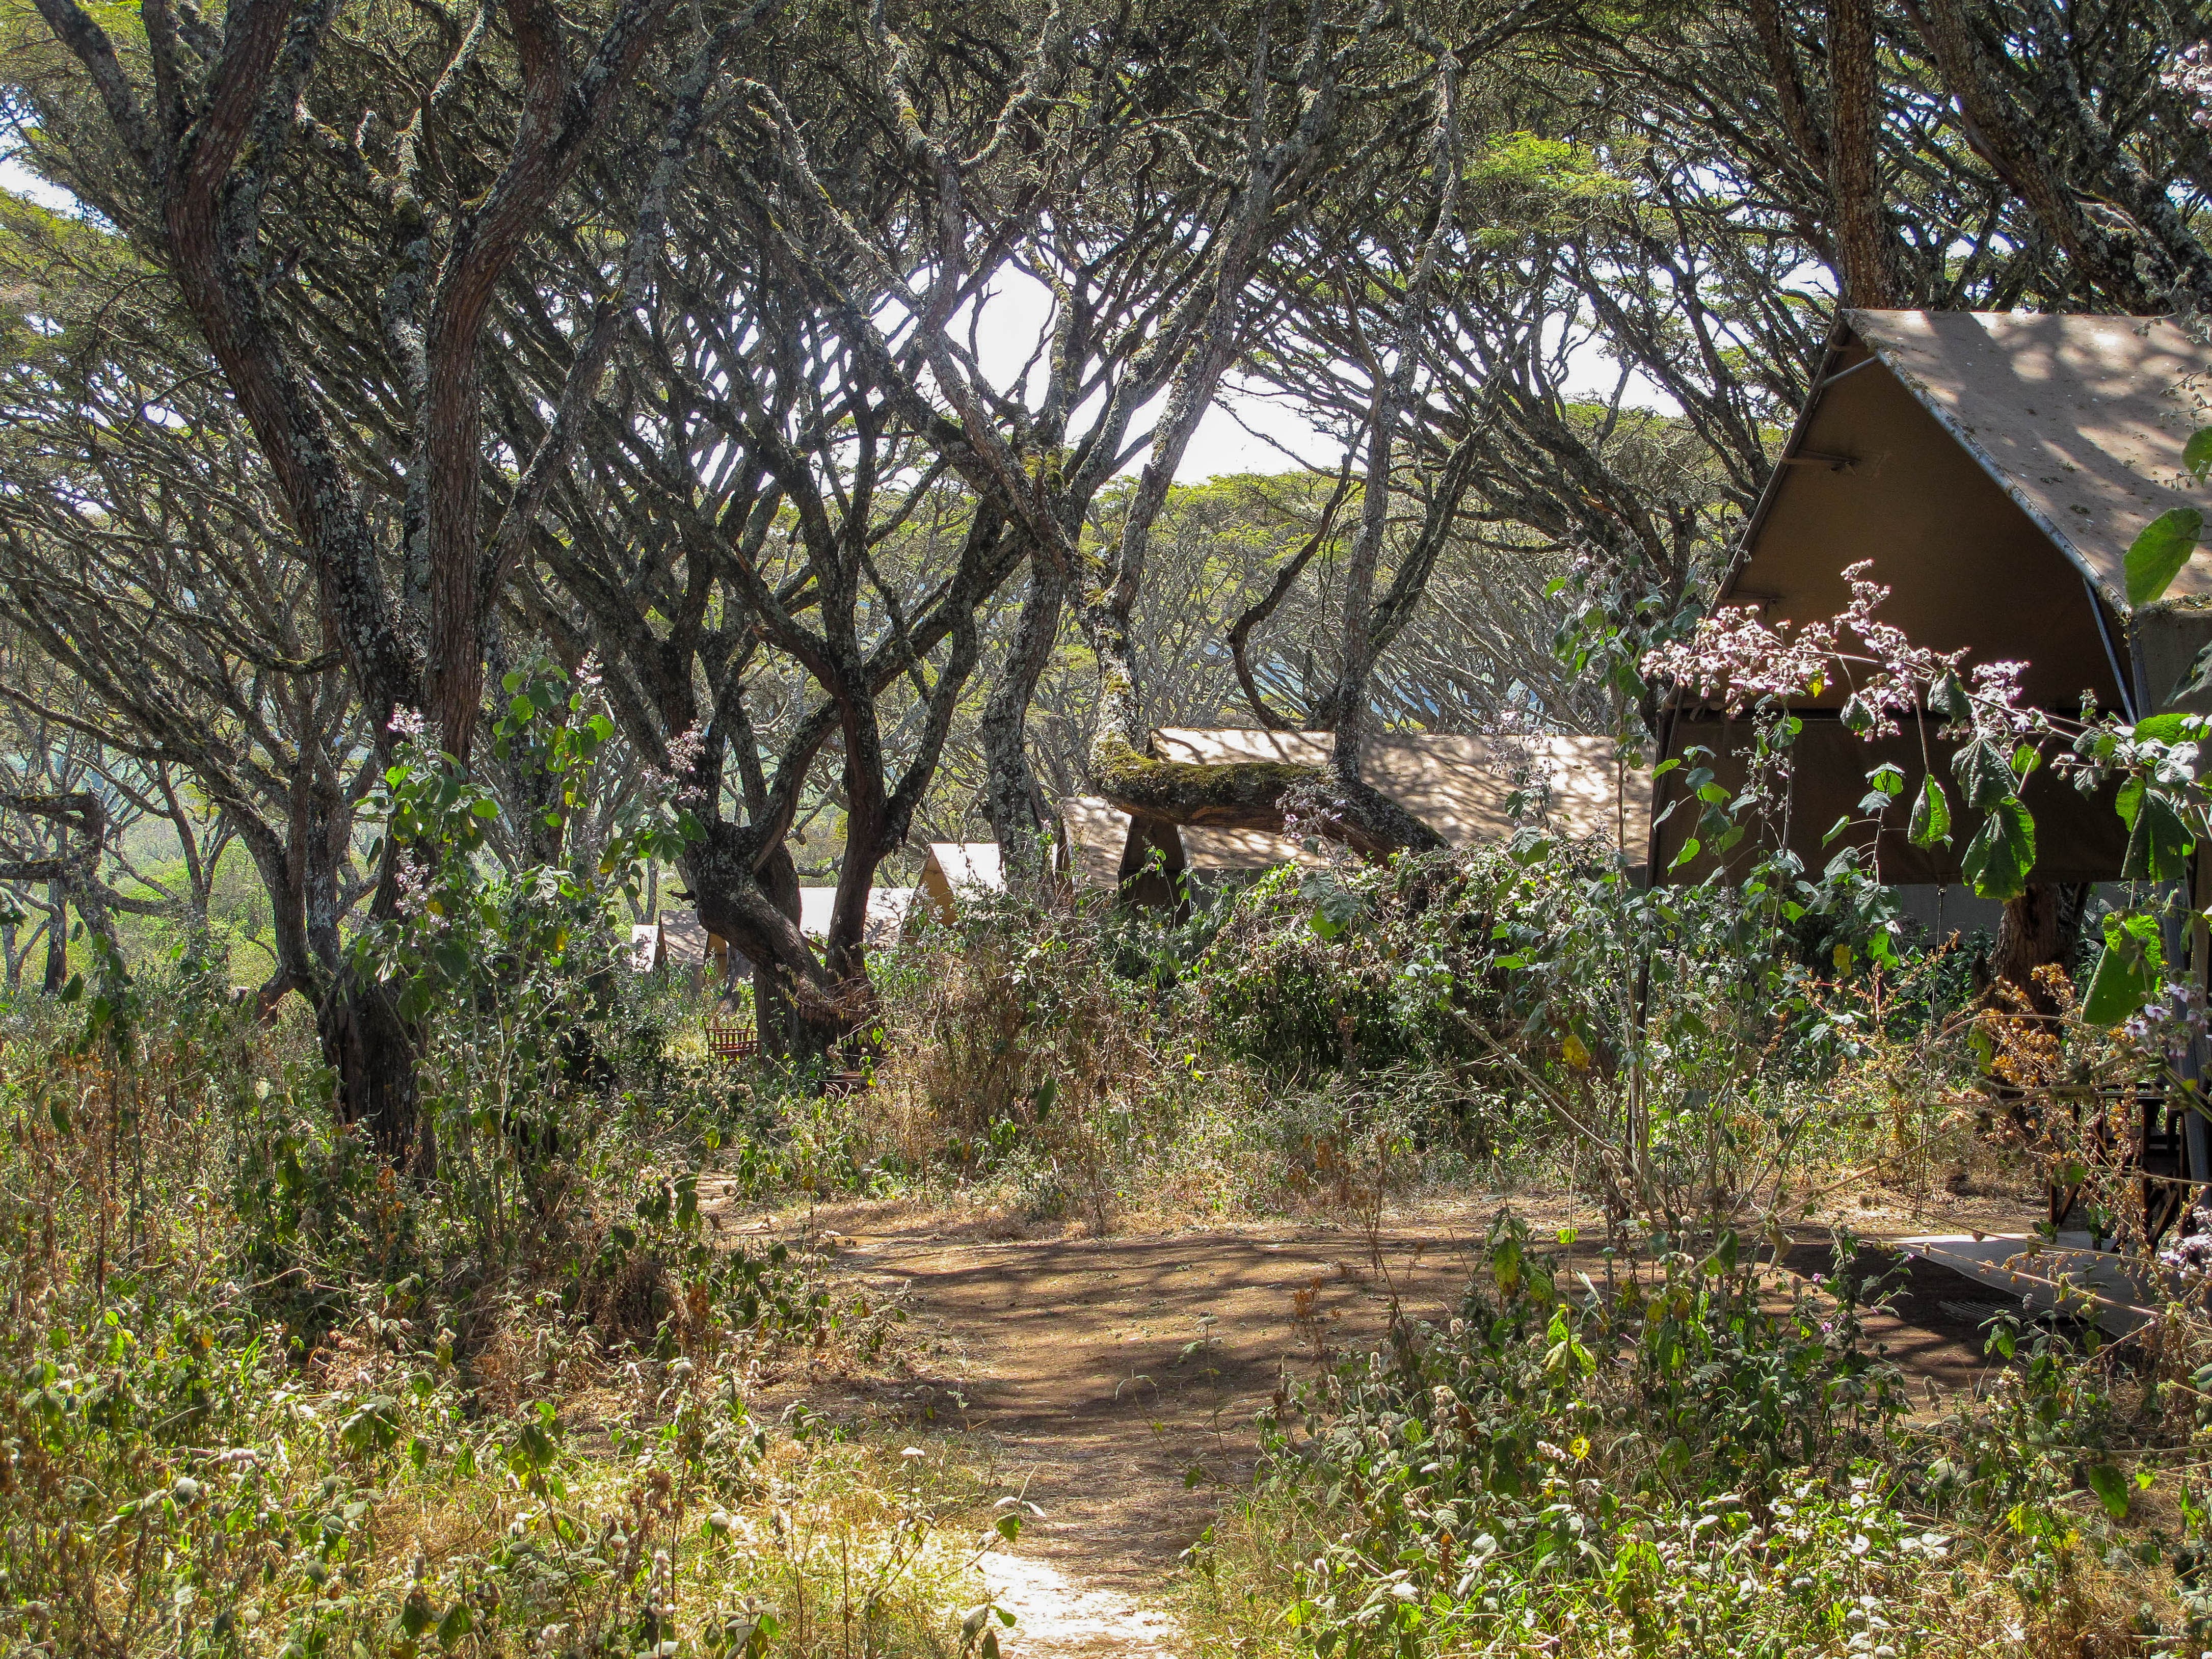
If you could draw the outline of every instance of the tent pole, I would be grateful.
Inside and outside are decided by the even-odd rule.
[[[2123,712],[2131,725],[2139,720],[2140,686],[2131,686],[2131,676],[2123,672],[2111,631],[2106,618],[2103,602],[2086,574],[2082,580],[2096,626],[2120,700]],[[2130,653],[2132,665],[2136,654],[2131,639]]]

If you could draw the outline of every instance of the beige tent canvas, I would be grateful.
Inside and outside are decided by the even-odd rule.
[[[1719,595],[1720,604],[1753,606],[1769,621],[1812,622],[1837,614],[1848,600],[1845,567],[1871,559],[1873,577],[1894,590],[1881,615],[1921,647],[1968,650],[1971,661],[2025,661],[2025,701],[2058,713],[2075,713],[2083,693],[2134,718],[2166,706],[2197,649],[2212,634],[2212,558],[2199,552],[2158,605],[2133,611],[2125,599],[2124,552],[2143,526],[2172,507],[2204,505],[2181,459],[2189,434],[2212,419],[2212,351],[2170,320],[2118,317],[1846,310]],[[1800,708],[1807,724],[1792,785],[1790,845],[1815,867],[1830,854],[1821,838],[1863,793],[1867,769],[1893,758],[1916,788],[1923,763],[1917,736],[1873,752],[1833,725],[1844,691],[1838,687]],[[2107,803],[2084,799],[2046,773],[2030,781],[2027,799],[2038,821],[2038,882],[2095,880],[2118,874],[2124,838]],[[1672,756],[1699,744],[1721,756],[1724,777],[1747,735],[1721,711],[1682,703],[1670,712],[1662,745]],[[1901,833],[1882,837],[1878,862],[1885,881],[1956,883],[1960,849],[1914,849]],[[1666,870],[1690,830],[1693,814],[1674,811],[1652,834],[1652,867]],[[1680,774],[1662,781],[1659,810],[1673,802]]]
[[[951,843],[933,842],[917,881],[915,902],[941,921],[951,922],[957,912],[957,894],[963,890],[993,892],[1004,890],[1005,884],[1000,849],[995,842]]]
[[[727,945],[721,937],[708,931],[696,914],[686,911],[663,911],[657,922],[662,941],[659,965],[696,969],[713,963],[718,967],[726,961]]]
[[[896,942],[915,892],[914,888],[876,888],[870,892],[866,916],[863,925],[862,942],[865,948],[874,949]],[[834,911],[836,889],[828,886],[804,886],[800,889],[801,913],[799,927],[803,935],[816,941],[826,940]]]
[[[1517,825],[1508,802],[1518,791],[1527,798],[1532,816],[1559,832],[1640,852],[1650,812],[1648,774],[1620,767],[1612,739],[1548,735],[1505,740],[1450,734],[1379,734],[1363,749],[1362,775],[1458,848],[1509,839]],[[1158,849],[1166,872],[1225,872],[1321,861],[1297,842],[1276,833],[1133,821],[1101,799],[1079,796],[1063,803],[1062,816],[1078,889],[1108,891],[1138,876]],[[1254,759],[1326,766],[1334,740],[1330,733],[1237,729],[1163,728],[1152,734],[1156,753],[1164,760],[1214,763]]]

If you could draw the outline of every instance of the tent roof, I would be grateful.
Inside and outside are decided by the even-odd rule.
[[[1005,886],[1000,848],[994,841],[968,843],[929,842],[928,863],[935,866],[950,888],[971,886],[1001,891]],[[926,865],[922,883],[931,885]]]
[[[2169,319],[2104,316],[1850,310],[1842,313],[1815,380],[1751,520],[1720,599],[1802,624],[1837,615],[1850,598],[1842,570],[1863,560],[1893,592],[1880,615],[1917,645],[1985,662],[2022,661],[2025,702],[2070,714],[2085,692],[2133,717],[2162,705],[2212,621],[2212,557],[2200,554],[2177,576],[2164,603],[2131,617],[2124,599],[2126,550],[2146,523],[2171,507],[2203,504],[2182,462],[2188,437],[2212,420],[2212,350]],[[1906,774],[1908,799],[1923,761],[1914,733],[1891,757],[1819,719],[1807,720],[1787,822],[1792,848],[1814,868],[1828,858],[1826,827],[1851,811],[1876,758],[1894,758]],[[2035,881],[2102,880],[2117,875],[2124,847],[2107,808],[2038,777],[2028,786],[2039,832]],[[1881,865],[1886,880],[1959,880],[1960,847],[1918,850],[1894,835],[1883,839]],[[1728,752],[1743,740],[1716,711],[1680,703],[1670,715],[1667,753],[1698,744]],[[1692,820],[1676,811],[1654,835],[1654,867],[1667,868]],[[1840,683],[1793,704],[1809,716],[1835,708],[1849,690]],[[1662,801],[1680,793],[1679,773],[1662,781]]]
[[[1099,797],[1075,796],[1062,799],[1060,812],[1071,854],[1072,876],[1079,891],[1113,890],[1118,884],[1120,866],[1132,823],[1130,817]]]
[[[1974,662],[2026,661],[2022,690],[2031,705],[2071,712],[2087,690],[2105,707],[2131,708],[2139,668],[2130,662],[2124,551],[2145,522],[2187,499],[2180,456],[2212,386],[2212,354],[2170,322],[2124,318],[1850,310],[1842,314],[1815,382],[1753,516],[1719,598],[1802,624],[1837,615],[1850,599],[1844,568],[1871,561],[1873,579],[1893,589],[1881,615],[1917,645],[1941,651],[1965,649]],[[2160,630],[2212,605],[2212,557],[2197,558],[2172,585],[2173,604],[2155,608]],[[1838,683],[1808,706],[1838,706],[1849,689]],[[2154,702],[2172,678],[2160,665],[2161,684],[2142,688]]]
[[[2143,525],[2173,507],[2201,504],[2182,465],[2183,447],[2194,430],[2212,422],[2212,350],[2169,319],[2075,314],[1849,310],[1832,359],[1854,338],[1872,353],[2115,606],[2124,605],[2124,552]],[[2169,599],[2212,599],[2212,560],[2200,556],[2175,580]]]
[[[862,942],[872,949],[896,939],[914,896],[914,888],[877,888],[870,892]],[[834,911],[836,889],[831,886],[802,886],[799,891],[801,904],[800,928],[803,935],[817,939],[826,939]]]
[[[1625,825],[1631,844],[1638,844],[1649,805],[1649,775],[1631,771],[1624,781],[1616,777],[1615,747],[1611,738],[1563,736],[1490,738],[1453,734],[1403,733],[1371,737],[1363,749],[1361,773],[1367,781],[1457,847],[1505,840],[1516,827],[1506,803],[1526,780],[1548,785],[1547,820],[1564,833],[1620,842]],[[1289,732],[1243,729],[1163,728],[1154,733],[1156,750],[1163,760],[1212,763],[1271,759],[1319,766],[1327,765],[1334,739],[1329,732]],[[1256,854],[1263,842],[1282,850],[1292,846],[1285,837],[1249,832],[1200,831],[1206,836],[1236,835],[1243,856]],[[1182,831],[1193,866],[1202,865],[1189,828]],[[1295,854],[1277,849],[1257,862],[1273,864]]]
[[[656,922],[661,932],[661,961],[672,966],[692,967],[703,963],[708,956],[711,935],[695,912],[678,910],[663,910]]]
[[[1370,738],[1364,751],[1362,775],[1457,846],[1504,840],[1516,827],[1505,807],[1522,766],[1543,774],[1550,786],[1548,816],[1554,826],[1576,836],[1598,836],[1618,844],[1625,830],[1629,848],[1640,854],[1649,810],[1649,774],[1632,771],[1617,783],[1612,739],[1574,737],[1538,737],[1509,742],[1448,734],[1390,734]],[[1234,729],[1163,728],[1154,733],[1155,750],[1164,760],[1207,763],[1267,759],[1325,766],[1334,741],[1330,733]],[[1085,890],[1115,888],[1131,830],[1131,817],[1097,797],[1073,797],[1061,803],[1077,884]],[[1321,860],[1289,837],[1268,832],[1186,825],[1179,830],[1188,867],[1198,871],[1263,869],[1287,862],[1314,865]]]

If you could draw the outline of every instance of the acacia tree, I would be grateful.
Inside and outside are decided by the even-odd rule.
[[[573,666],[592,658],[628,744],[690,808],[702,832],[678,857],[689,899],[752,963],[770,1043],[817,1049],[850,1026],[867,1002],[862,936],[877,867],[906,836],[979,655],[976,614],[1016,562],[999,519],[944,483],[945,464],[916,442],[908,415],[885,394],[877,368],[826,324],[800,271],[774,241],[756,175],[775,159],[756,127],[719,122],[668,198],[669,234],[638,281],[633,318],[611,350],[605,395],[579,415],[574,462],[551,483],[519,565],[511,617]],[[534,311],[517,313],[514,349],[497,366],[489,407],[504,441],[519,451],[540,441],[560,368],[556,317],[569,284],[589,284],[592,259],[542,262]],[[798,930],[799,889],[787,837],[825,793],[834,793],[845,830],[829,937],[819,957]],[[626,216],[639,185],[612,156],[579,179],[600,217]],[[786,72],[808,73],[803,36]]]
[[[404,15],[318,0],[233,0],[217,29],[193,9],[148,0],[141,34],[117,38],[75,0],[38,0],[38,9],[76,73],[53,52],[22,53],[14,90],[33,119],[30,163],[118,226],[173,286],[250,429],[315,581],[319,607],[364,704],[376,753],[389,760],[395,711],[423,709],[448,751],[465,764],[479,716],[485,630],[507,571],[605,364],[627,283],[659,231],[651,191],[625,247],[607,248],[601,302],[564,319],[565,381],[544,441],[528,456],[504,455],[484,441],[483,372],[502,294],[617,109],[649,94],[641,76],[668,10],[668,0],[613,0],[593,15],[564,15],[549,0],[482,8],[465,31],[437,8]],[[342,1105],[396,1162],[412,1158],[416,1143],[409,1034],[382,986],[349,973],[323,1006],[326,1045],[340,1057]],[[667,65],[656,178],[680,167],[720,62],[774,11],[770,0],[711,17]],[[388,859],[375,906],[388,914],[398,898]]]
[[[1372,197],[1387,158],[1424,179],[1458,53],[1485,56],[1516,37],[1540,9],[1525,4],[1455,19],[1451,47],[1387,8],[1313,5],[1279,44],[1274,8],[1249,7],[1200,21],[1170,7],[1078,19],[1056,8],[1036,21],[1033,45],[988,76],[967,73],[977,55],[907,19],[872,22],[842,108],[898,139],[912,212],[882,211],[880,174],[817,161],[823,144],[778,95],[757,96],[780,149],[769,223],[823,309],[892,390],[915,430],[1024,543],[1030,585],[981,725],[990,818],[1010,858],[1032,858],[1041,801],[1020,738],[1024,715],[1067,599],[1102,681],[1089,769],[1104,793],[1139,811],[1280,822],[1280,795],[1306,772],[1178,769],[1152,759],[1130,631],[1151,538],[1176,471],[1231,368],[1273,311],[1253,288],[1268,251],[1324,201]],[[984,374],[974,343],[992,283],[1011,269],[1051,297],[1034,358],[1006,385]],[[1083,534],[1088,509],[1107,482],[1138,453],[1146,457],[1111,544]],[[1352,832],[1378,844],[1420,836],[1419,826],[1356,783]]]
[[[319,1007],[340,974],[340,920],[361,894],[351,847],[354,811],[372,777],[371,750],[339,653],[328,647],[312,582],[248,431],[158,282],[101,231],[17,204],[5,211],[0,253],[15,293],[36,295],[37,316],[12,318],[13,353],[0,374],[0,580],[19,639],[45,656],[47,672],[7,678],[0,695],[30,720],[94,740],[96,753],[123,758],[137,775],[109,769],[108,789],[175,826],[187,874],[183,908],[204,930],[207,887],[221,844],[204,848],[172,780],[180,775],[252,860],[270,897],[275,964],[258,996],[264,1013],[290,993]]]

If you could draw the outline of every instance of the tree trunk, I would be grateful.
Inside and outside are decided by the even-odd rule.
[[[731,942],[754,965],[757,1012],[763,1051],[775,1056],[806,1057],[825,1052],[842,1035],[833,986],[799,929],[799,886],[795,867],[780,840],[763,853],[757,852],[750,830],[718,820],[707,824],[703,838],[688,846],[678,862],[703,927]]]
[[[285,995],[297,992],[319,1011],[329,976],[319,973],[309,945],[306,910],[306,883],[297,854],[299,836],[282,839],[266,822],[241,816],[234,827],[261,879],[270,905],[276,962],[270,975],[256,994],[257,1013],[264,1022],[272,1020]],[[325,1046],[323,1060],[335,1070],[342,1070],[339,1054]]]
[[[1831,139],[1829,185],[1844,303],[1861,307],[1886,307],[1896,303],[1894,264],[1878,165],[1881,103],[1872,0],[1832,0],[1830,8]]]
[[[1991,960],[1993,977],[2014,986],[2036,1013],[2053,1017],[2060,1012],[2059,1000],[2035,979],[2037,969],[2066,961],[2076,943],[2088,890],[2086,884],[2063,885],[2031,884],[2016,898],[2005,902]]]
[[[1032,699],[1056,641],[1066,589],[1065,576],[1048,557],[1032,552],[1030,580],[1000,678],[987,699],[978,727],[987,769],[985,810],[1000,851],[1002,866],[1010,886],[1040,884],[1048,872],[1048,860],[1041,836],[1049,817],[1025,749],[1026,720]]]
[[[318,1010],[318,1033],[323,1054],[338,1074],[337,1115],[342,1124],[360,1127],[380,1157],[399,1171],[430,1174],[434,1167],[434,1148],[427,1144],[420,1124],[415,1039],[385,987],[350,967],[342,971]]]
[[[775,1058],[805,1060],[826,1053],[830,1038],[824,1026],[799,1019],[797,1003],[787,987],[787,976],[772,964],[757,957],[753,977],[757,1026],[764,1053]],[[760,887],[773,905],[797,928],[801,918],[800,885],[796,867],[787,846],[779,843],[756,873]]]
[[[359,1127],[379,1152],[397,1171],[428,1177],[436,1170],[435,1134],[419,1117],[416,1033],[400,1015],[392,994],[362,965],[341,957],[318,1009],[318,1033],[324,1055],[338,1076],[337,1116],[341,1125]],[[398,915],[397,849],[386,840],[380,881],[368,913],[373,921],[389,921]],[[313,903],[312,883],[303,860],[301,867],[308,904]]]
[[[68,915],[66,894],[61,884],[57,882],[47,884],[51,913],[48,920],[43,990],[48,995],[58,995],[66,987],[68,977],[67,948]]]
[[[2165,308],[2166,297],[2146,289],[2135,266],[2130,239],[2094,222],[2057,168],[2057,147],[2035,129],[2035,117],[2022,110],[1992,65],[1960,0],[1928,0],[1911,14],[1949,92],[1957,101],[1976,148],[2024,203],[2077,270],[2120,310],[2143,313]]]

